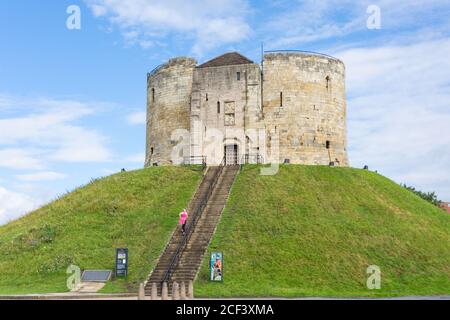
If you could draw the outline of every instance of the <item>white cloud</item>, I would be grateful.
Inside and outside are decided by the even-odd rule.
[[[32,151],[24,149],[12,148],[5,149],[0,149],[0,167],[15,169],[40,169],[44,167],[43,162],[38,158],[38,154]]]
[[[146,124],[146,112],[136,112],[129,114],[127,117],[127,122],[130,124],[135,125]]]
[[[98,17],[103,16],[107,13],[107,8],[101,5],[91,4],[90,7],[94,15],[94,16]]]
[[[113,25],[118,25],[127,43],[137,43],[148,46],[153,45],[154,41],[164,37],[173,36],[179,40],[183,38],[194,43],[192,50],[196,55],[202,55],[205,51],[220,45],[233,43],[246,39],[250,32],[250,28],[245,19],[248,9],[246,0],[194,0],[190,1],[178,0],[129,0],[125,1],[115,0],[85,0],[95,16],[106,16]]]
[[[145,161],[145,153],[141,152],[143,153],[139,153],[135,154],[129,156],[124,159],[125,162],[134,163],[138,163],[143,165]]]
[[[107,162],[111,160],[111,154],[108,148],[105,146],[106,138],[94,130],[74,126],[66,125],[58,131],[62,134],[65,140],[63,144],[48,157],[53,161],[70,162]]]
[[[0,168],[19,170],[40,170],[33,173],[15,175],[13,179],[1,181],[8,184],[7,189],[17,181],[32,183],[40,181],[53,181],[66,178],[66,174],[49,171],[43,171],[56,163],[69,162],[108,162],[111,158],[111,154],[106,144],[107,138],[96,130],[80,124],[77,121],[88,116],[94,116],[100,109],[112,107],[103,103],[88,103],[71,100],[52,99],[44,98],[13,96],[0,93],[0,108],[2,112],[0,118]],[[16,184],[13,191],[0,187],[0,224],[16,218],[51,199],[51,195],[56,195],[55,190],[49,190],[46,186],[30,184]]]
[[[38,98],[34,99],[23,99],[17,97],[9,100],[8,108],[21,112],[20,116],[14,116],[0,119],[0,150],[4,155],[0,161],[0,166],[15,168],[41,169],[44,163],[51,161],[76,162],[102,162],[109,161],[111,156],[109,151],[105,144],[107,139],[95,130],[73,123],[81,118],[95,113],[95,104],[84,103],[70,100],[59,100]]]
[[[10,221],[16,219],[22,215],[38,207],[40,203],[31,198],[26,195],[20,193],[12,192],[0,186],[0,225],[1,225]]]
[[[450,161],[450,104],[450,84],[448,80],[448,70],[450,70],[450,39],[427,41],[409,45],[394,45],[382,47],[350,49],[337,54],[346,64],[347,78],[350,158],[352,165],[359,167],[366,164],[397,181],[413,185],[427,191],[437,191],[439,196],[444,199],[450,199],[450,172],[448,168]]]
[[[286,10],[281,13],[276,15],[269,19],[263,28],[271,31],[267,33],[269,47],[275,49],[284,48],[293,45],[316,41],[318,40],[341,36],[347,34],[356,27],[355,8],[359,4],[348,7],[345,15],[347,19],[343,21],[337,21],[331,17],[334,11],[338,8],[347,7],[348,3],[344,0],[337,4],[336,1],[320,1],[309,0],[290,5],[290,10]]]
[[[10,107],[10,106],[15,104],[14,98],[9,95],[4,94],[0,93],[0,109],[2,112],[9,111]]]
[[[37,172],[33,173],[16,175],[17,180],[32,182],[39,181],[51,181],[64,179],[68,176],[65,174],[48,171],[43,171],[41,172]]]
[[[448,30],[449,25],[448,18],[449,2],[444,0],[425,1],[421,0],[379,0],[375,2],[371,0],[356,1],[352,0],[305,0],[287,4],[285,10],[267,18],[266,22],[261,29],[264,33],[265,40],[269,49],[283,49],[316,42],[323,40],[336,41],[359,32],[366,32],[366,39],[372,36],[377,37],[379,33],[367,29],[367,20],[370,15],[366,11],[369,5],[377,5],[381,11],[381,29],[393,31],[383,35],[385,39],[404,31],[414,30],[414,37],[418,28],[428,29],[433,24],[433,32],[439,34],[441,29]]]
[[[93,118],[100,111],[112,108],[111,104],[78,101],[66,99],[51,99],[47,98],[14,96],[0,93],[0,108],[2,112],[0,118],[0,168],[19,170],[39,170],[34,172],[13,175],[13,179],[3,179],[6,188],[0,188],[0,224],[15,218],[31,210],[48,201],[56,194],[58,190],[49,189],[48,185],[36,185],[35,183],[41,181],[47,182],[65,179],[67,174],[47,170],[54,165],[67,162],[78,163],[110,162],[113,158],[107,144],[107,137],[85,124],[80,124],[79,120],[83,120],[87,117]]]
[[[105,169],[100,170],[104,173],[108,175],[111,175],[116,173],[119,171],[116,169],[103,168]]]

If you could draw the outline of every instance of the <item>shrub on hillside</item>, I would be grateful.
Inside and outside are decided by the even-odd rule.
[[[418,191],[415,187],[409,186],[405,185],[407,184],[402,184],[401,186],[414,193],[423,199],[439,207],[440,206],[442,202],[438,199],[436,193],[434,192],[423,192],[419,190]]]

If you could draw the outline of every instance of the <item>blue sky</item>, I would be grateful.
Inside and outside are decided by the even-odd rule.
[[[28,1],[17,0],[0,2],[0,36],[3,41],[0,53],[0,225],[94,178],[111,174],[122,169],[142,168],[144,158],[145,132],[146,73],[172,56],[193,56],[200,62],[227,51],[237,50],[255,61],[260,61],[260,43],[264,43],[266,49],[297,49],[324,52],[341,58],[346,63],[347,75],[349,153],[352,166],[361,167],[365,164],[398,182],[405,182],[426,191],[437,191],[441,199],[450,201],[450,21],[450,3],[446,1],[387,0],[375,1],[286,1],[208,0],[204,1],[116,0]],[[70,30],[66,27],[67,9],[71,5],[78,5],[81,11],[81,30]],[[381,15],[381,29],[367,29],[367,8],[371,5],[379,6]]]

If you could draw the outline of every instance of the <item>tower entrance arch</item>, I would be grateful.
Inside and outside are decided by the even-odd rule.
[[[238,160],[239,150],[238,144],[226,144],[224,147],[225,160],[225,164],[228,165],[236,165],[238,164]]]

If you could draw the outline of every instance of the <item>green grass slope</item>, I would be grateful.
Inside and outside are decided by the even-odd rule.
[[[259,296],[263,297],[326,296],[397,296],[450,294],[450,215],[428,203],[383,176],[368,171],[346,168],[289,165],[280,167],[280,172],[273,176],[261,176],[257,166],[245,166],[236,181],[216,233],[209,250],[224,251],[224,283],[212,283],[208,281],[208,256],[204,261],[195,286],[196,296],[215,297]],[[366,270],[369,265],[378,265],[381,269],[381,290],[368,290],[366,285],[367,277]]]
[[[201,179],[201,172],[181,167],[154,167],[136,171],[121,173],[95,181],[24,217],[0,228],[0,294],[24,294],[68,291],[66,284],[66,268],[71,264],[77,265],[83,269],[114,269],[114,256],[116,247],[128,247],[130,264],[128,281],[116,281],[107,285],[103,290],[108,292],[136,290],[138,283],[145,280],[157,260],[177,222],[177,214],[191,199]]]

